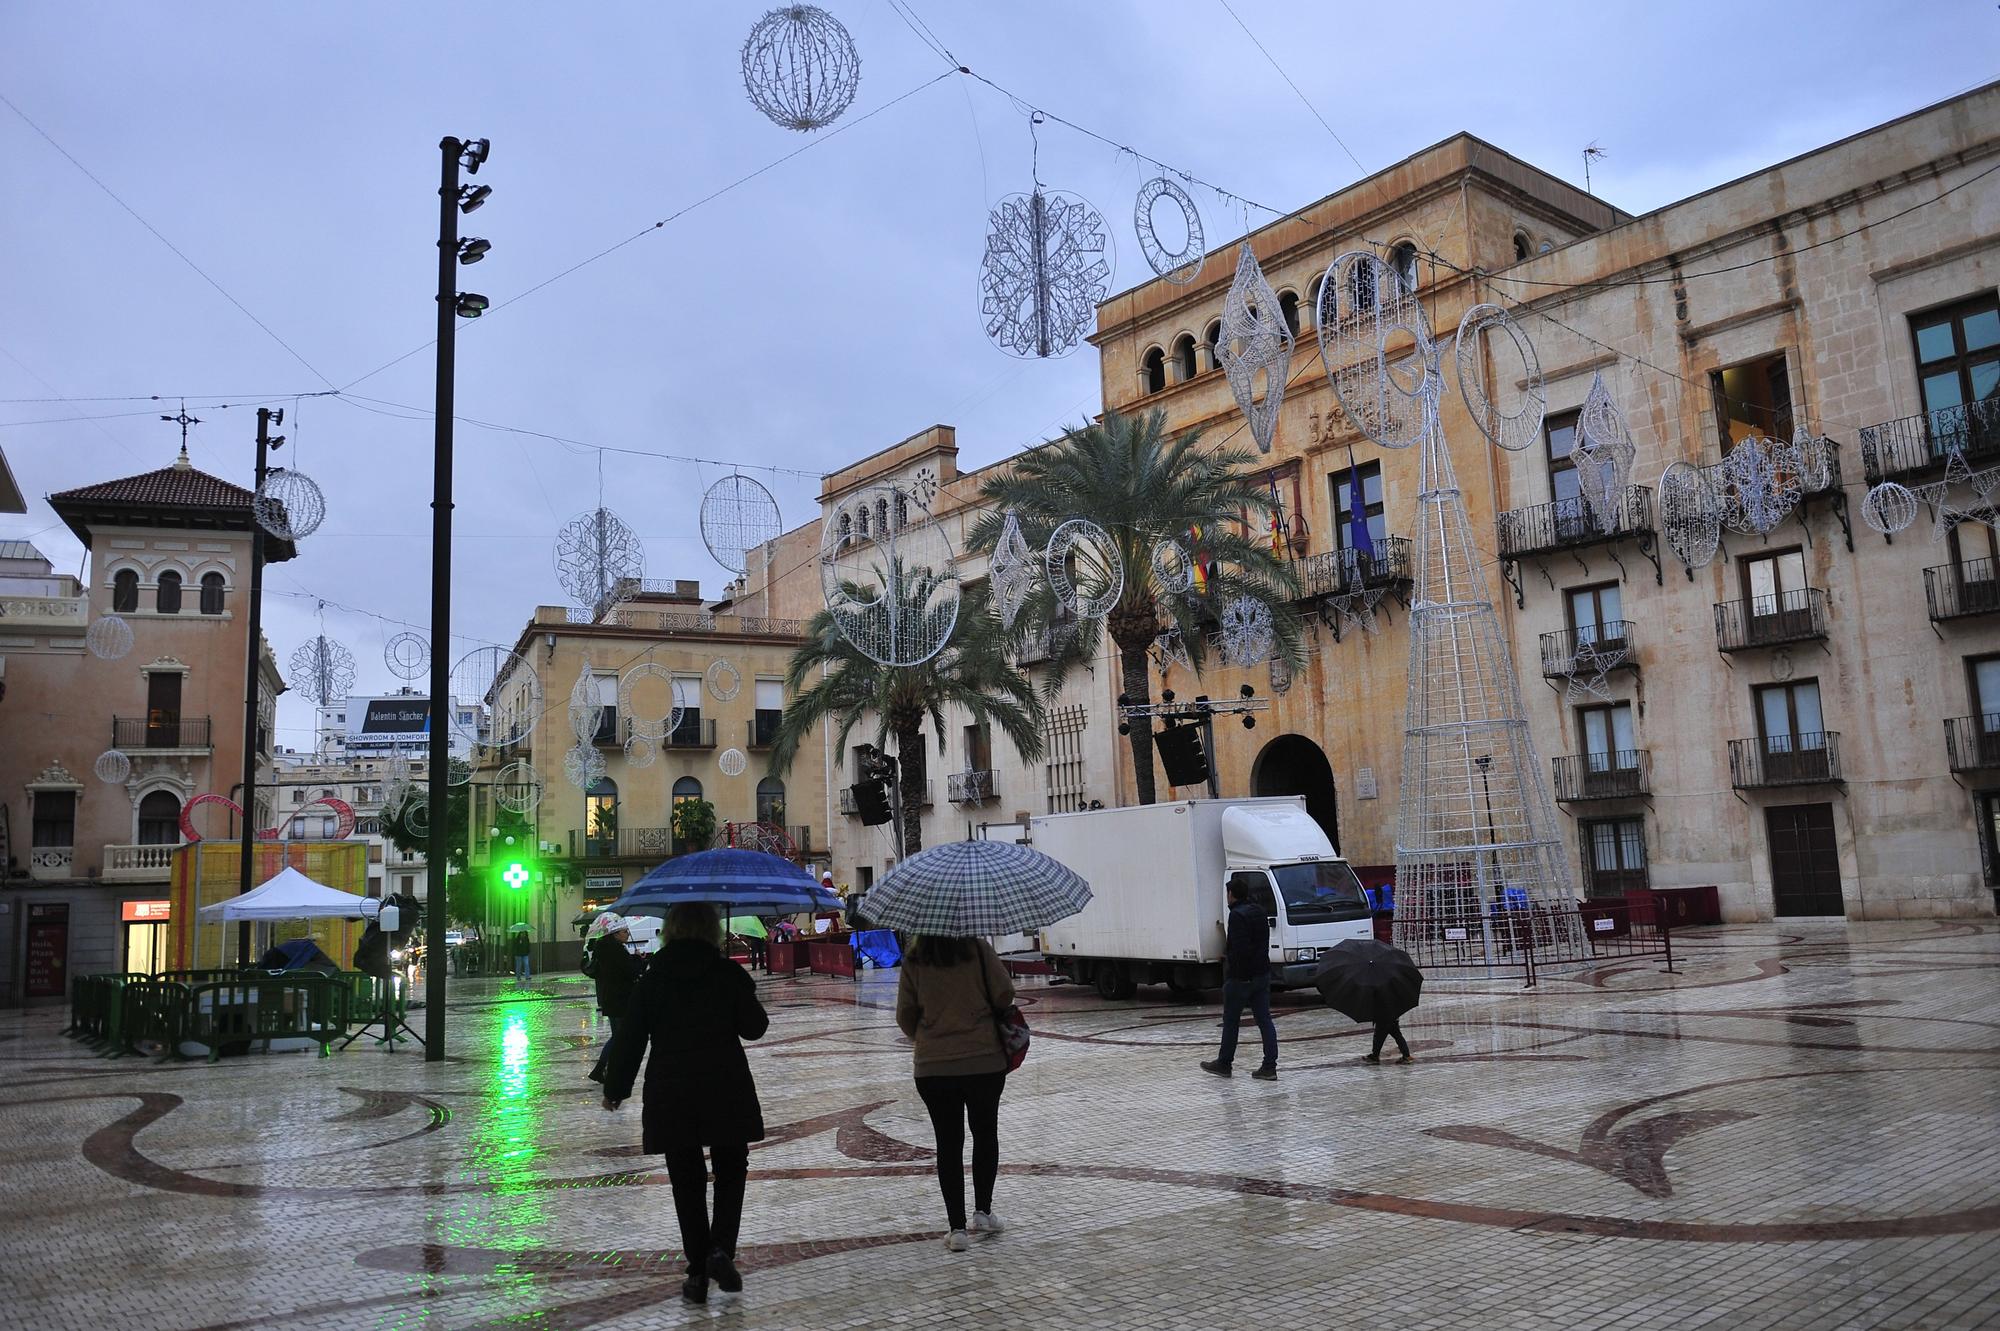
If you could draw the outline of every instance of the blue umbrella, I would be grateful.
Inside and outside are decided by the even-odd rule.
[[[661,912],[683,902],[705,902],[724,908],[730,913],[747,914],[761,911],[787,914],[833,908],[822,904],[829,896],[803,867],[779,856],[762,851],[734,848],[719,848],[672,858],[645,875],[609,908],[620,914]]]

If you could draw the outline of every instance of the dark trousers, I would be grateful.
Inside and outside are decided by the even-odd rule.
[[[1397,1021],[1392,1020],[1386,1023],[1377,1022],[1374,1027],[1372,1047],[1372,1055],[1380,1057],[1386,1039],[1393,1038],[1402,1056],[1406,1057],[1410,1056],[1410,1049]]]
[[[610,1014],[605,1014],[610,1030],[610,1035],[601,1049],[597,1059],[589,1077],[592,1081],[602,1082],[610,1053],[617,1039],[624,1019]]]
[[[704,1165],[702,1147],[690,1144],[667,1152],[666,1159],[689,1275],[705,1275],[710,1252],[718,1251],[735,1256],[747,1180],[747,1143],[717,1143],[709,1148],[714,1174],[714,1206],[711,1220],[707,1192],[708,1169]]]
[[[1238,1040],[1238,1026],[1244,1007],[1249,1006],[1262,1037],[1264,1067],[1276,1068],[1278,1055],[1278,1039],[1270,1008],[1271,977],[1267,974],[1248,980],[1226,980],[1223,988],[1224,1004],[1222,1037],[1217,1061],[1225,1067],[1232,1066]]]
[[[997,1115],[1007,1073],[1003,1072],[955,1076],[917,1076],[915,1084],[932,1120],[936,1144],[936,1170],[951,1229],[966,1229],[963,1151],[965,1129],[969,1123],[973,1142],[974,1210],[990,1212],[999,1161]]]

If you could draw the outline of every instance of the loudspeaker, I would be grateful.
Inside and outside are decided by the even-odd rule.
[[[1202,744],[1201,729],[1198,725],[1179,725],[1155,731],[1154,742],[1170,786],[1179,787],[1206,783],[1209,777],[1209,763]]]
[[[859,783],[850,787],[850,793],[863,826],[875,826],[889,823],[892,819],[886,783],[880,781]]]

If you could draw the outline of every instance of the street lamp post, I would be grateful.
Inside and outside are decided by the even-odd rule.
[[[451,717],[449,713],[452,466],[456,318],[480,315],[488,305],[484,296],[457,292],[456,267],[482,259],[490,246],[483,240],[459,239],[458,216],[482,205],[491,188],[460,186],[460,169],[475,175],[488,156],[488,139],[464,141],[448,136],[440,141],[441,169],[438,259],[431,628],[431,718],[427,781],[430,821],[428,854],[430,897],[425,914],[426,1061],[440,1061],[445,1057],[446,1001],[445,934],[449,895],[449,848],[451,831],[448,808]]]
[[[242,764],[241,862],[239,868],[239,895],[254,889],[253,855],[256,826],[255,780],[258,752],[257,733],[260,692],[261,643],[261,606],[264,554],[264,533],[253,504],[247,617],[246,680]],[[283,409],[258,408],[254,485],[260,493],[268,476],[268,451],[283,446],[283,436],[271,437],[269,428],[283,423]],[[238,945],[239,963],[248,966],[250,924],[246,921],[239,924]]]

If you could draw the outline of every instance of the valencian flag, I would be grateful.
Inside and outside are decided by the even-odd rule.
[[[1374,559],[1376,552],[1367,519],[1367,506],[1364,495],[1364,483],[1354,459],[1353,449],[1351,443],[1349,447],[1350,456],[1349,485],[1350,493],[1349,546],[1359,556]]]

